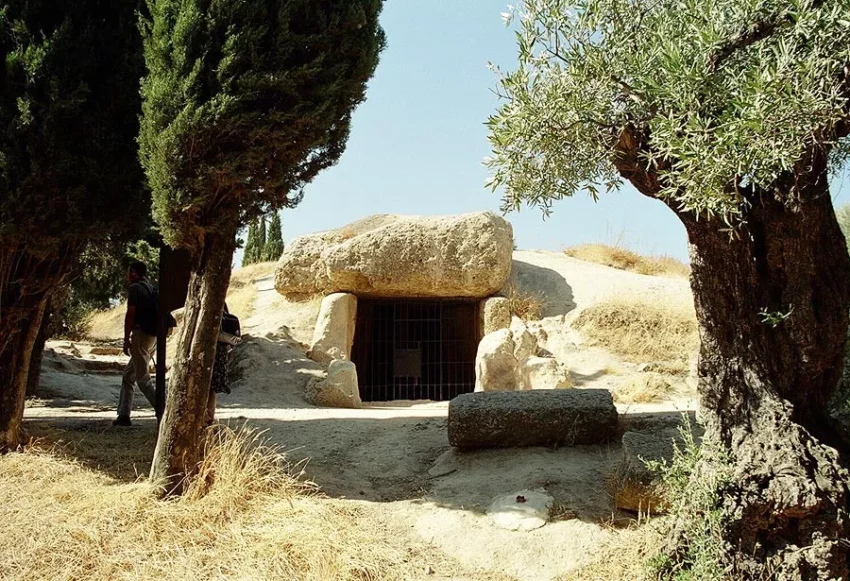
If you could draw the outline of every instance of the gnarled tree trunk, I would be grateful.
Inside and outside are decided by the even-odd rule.
[[[58,287],[65,282],[71,271],[78,249],[71,245],[64,245],[55,252],[40,256],[33,255],[23,246],[9,243],[0,252],[0,451],[14,450],[22,444],[21,426],[32,353],[50,294]]]
[[[44,351],[48,338],[51,320],[53,316],[52,310],[54,301],[48,301],[46,305],[40,326],[35,340],[30,358],[29,369],[26,387],[26,396],[33,396],[37,394],[40,381],[41,369]]]
[[[236,243],[236,228],[231,231],[205,235],[203,245],[194,256],[182,328],[175,354],[173,371],[167,387],[165,412],[161,423],[151,471],[151,478],[164,484],[166,494],[181,494],[187,480],[195,471],[200,460],[201,439],[205,423],[206,405],[210,387],[217,338],[231,272],[231,265]]]
[[[706,470],[729,469],[732,482],[718,492],[725,526],[723,534],[732,579],[763,579],[771,571],[775,580],[846,579],[850,576],[850,479],[846,467],[847,443],[828,417],[827,406],[841,378],[850,306],[850,259],[829,198],[826,171],[808,184],[797,183],[797,199],[793,205],[764,191],[750,195],[743,222],[731,238],[716,220],[700,221],[681,215],[689,236],[694,297],[700,328],[699,390],[708,446],[720,451],[723,459],[708,454],[694,476],[705,480]],[[792,199],[788,190],[782,192],[784,200]]]

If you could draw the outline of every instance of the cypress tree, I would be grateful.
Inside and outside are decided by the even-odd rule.
[[[265,255],[265,250],[267,239],[267,228],[265,218],[265,216],[261,216],[259,220],[258,245],[257,246],[255,258],[255,262],[263,262]]]
[[[258,227],[256,219],[249,224],[246,244],[245,244],[242,263],[243,267],[247,266],[256,262],[255,258],[258,239]]]
[[[264,256],[264,261],[276,261],[282,256],[284,249],[284,245],[282,235],[282,229],[280,216],[278,212],[273,212],[269,228],[268,238],[265,245]]]
[[[353,110],[365,97],[366,84],[374,71],[385,40],[377,20],[383,0],[252,0],[246,3],[217,0],[148,0],[149,16],[142,25],[148,74],[142,83],[143,113],[140,141],[142,157],[154,198],[153,213],[168,244],[191,250],[193,261],[183,329],[180,338],[151,474],[172,484],[168,491],[179,494],[185,477],[196,470],[215,347],[238,230],[255,218],[299,202],[302,188],[324,169],[336,163],[345,148]]]
[[[138,85],[143,69],[140,37],[136,29],[136,2],[129,0],[10,0],[0,6],[0,50],[5,65],[0,73],[0,449],[15,448],[21,441],[20,427],[30,362],[48,299],[74,275],[80,254],[89,242],[124,236],[145,222],[146,197],[137,152],[140,104]]]

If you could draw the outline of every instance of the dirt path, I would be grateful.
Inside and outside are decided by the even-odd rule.
[[[446,436],[447,403],[397,402],[354,410],[318,408],[305,403],[302,393],[307,382],[324,369],[304,356],[320,302],[288,303],[276,295],[271,277],[258,279],[255,315],[242,319],[247,341],[238,351],[237,365],[241,375],[230,396],[220,396],[218,418],[224,422],[248,422],[266,431],[268,438],[286,448],[288,457],[329,495],[377,505],[387,518],[403,525],[412,538],[425,540],[473,570],[500,571],[528,581],[551,579],[584,565],[595,553],[595,548],[612,535],[611,525],[629,521],[629,516],[613,509],[608,483],[622,456],[619,443],[601,446],[451,453]],[[565,322],[578,309],[614,292],[658,293],[673,300],[683,300],[684,281],[634,275],[577,261],[555,253],[519,252],[514,255],[518,283],[544,289],[548,302],[544,320],[539,323],[549,338],[546,346],[570,365],[579,384],[585,387],[609,387],[620,378],[604,371],[617,364],[629,374],[636,371],[603,351],[586,348]],[[30,424],[66,425],[95,432],[111,430],[120,383],[121,356],[92,355],[90,346],[51,341],[44,367],[41,398],[31,401],[25,415]],[[533,532],[511,532],[495,527],[484,512],[494,497],[527,489],[543,489],[555,498],[554,521]],[[670,426],[677,421],[680,412],[693,409],[693,399],[686,397],[665,403],[619,406],[623,424]],[[152,414],[143,397],[137,396],[134,418],[139,426],[130,430],[153,430]],[[605,292],[592,289],[607,284]]]

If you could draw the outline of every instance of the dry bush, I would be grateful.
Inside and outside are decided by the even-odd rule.
[[[652,361],[664,361],[687,362],[691,353],[698,345],[697,321],[692,306],[685,304],[643,302],[639,300],[613,300],[590,306],[578,315],[574,325],[591,342],[633,361],[643,362]]]
[[[670,377],[663,374],[651,372],[645,372],[627,380],[617,387],[613,394],[614,401],[620,403],[645,403],[661,401],[667,398],[674,390],[674,383]]]
[[[647,275],[659,276],[686,277],[690,274],[689,266],[677,259],[667,256],[644,256],[622,247],[602,244],[584,244],[568,248],[564,251],[567,255],[580,260],[597,263],[619,269]]]
[[[544,299],[540,294],[527,290],[519,288],[515,282],[512,282],[503,289],[502,294],[509,302],[509,307],[511,314],[520,318],[525,321],[533,321],[540,320],[542,316],[544,304]]]
[[[60,450],[32,449],[28,452],[0,457],[0,495],[9,500],[0,506],[6,534],[0,548],[0,578],[8,581],[158,579],[164,581],[217,579],[250,580],[281,579],[316,581],[392,581],[410,578],[430,563],[447,574],[453,565],[428,559],[426,546],[400,543],[401,533],[378,518],[378,512],[351,502],[330,500],[314,494],[313,487],[290,475],[282,457],[248,429],[212,431],[200,477],[191,484],[186,497],[168,501],[158,500],[155,486],[142,482],[124,484],[71,460]]]

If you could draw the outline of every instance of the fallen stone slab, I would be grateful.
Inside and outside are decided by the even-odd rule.
[[[665,512],[665,488],[660,475],[647,469],[646,461],[665,462],[669,465],[673,458],[675,449],[685,450],[685,442],[678,429],[666,429],[656,432],[627,432],[622,436],[623,460],[617,474],[616,490],[614,496],[615,504],[619,509],[631,512],[646,514],[659,514]],[[699,434],[695,430],[694,437],[698,443]]]
[[[511,392],[479,392],[460,395],[450,402],[448,418],[448,438],[451,445],[461,449],[596,444],[610,441],[617,433],[618,415],[610,392],[606,390],[572,389]]]
[[[487,511],[488,515],[495,526],[512,531],[531,531],[542,527],[548,522],[552,506],[554,501],[553,497],[543,491],[533,490],[523,490],[518,492],[500,496],[494,499]]]

